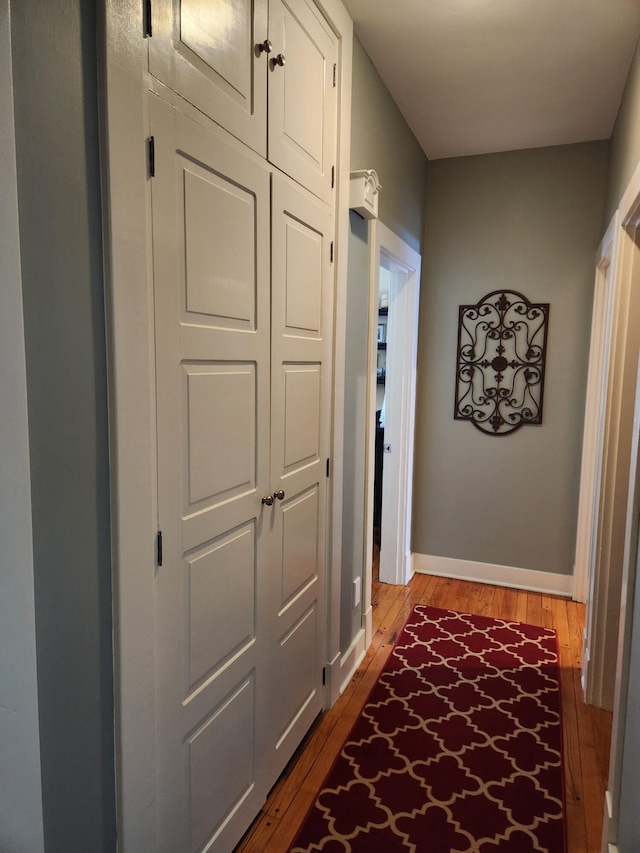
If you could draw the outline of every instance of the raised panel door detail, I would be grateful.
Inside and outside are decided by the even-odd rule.
[[[315,604],[302,615],[278,643],[276,668],[278,685],[278,711],[277,728],[280,734],[277,745],[278,749],[311,700],[316,695],[318,658],[318,650],[316,645],[317,633],[317,611]]]
[[[313,332],[317,337],[321,331],[322,289],[322,236],[304,224],[290,218],[286,223],[286,233],[285,314],[284,320],[285,334],[306,335]]]
[[[156,658],[156,759],[158,836],[156,853],[227,853],[232,850],[263,802],[268,789],[263,750],[257,759],[257,745],[271,739],[268,709],[269,645],[264,631],[276,597],[267,573],[268,557],[260,543],[269,521],[259,498],[269,489],[270,411],[270,175],[266,163],[212,123],[204,127],[156,96],[150,98],[150,130],[155,139],[156,174],[150,184],[152,206],[158,470],[158,524],[163,533],[163,562],[157,569],[155,606]],[[221,314],[234,315],[225,326]],[[227,284],[238,291],[225,293]]]
[[[246,189],[238,186],[223,177],[211,173],[197,174],[185,169],[184,178],[184,223],[186,266],[186,311],[211,317],[217,327],[254,330],[256,318],[256,271],[254,245],[255,223],[255,197]]]
[[[149,39],[149,69],[151,74],[264,157],[266,153],[266,82],[268,57],[255,48],[267,38],[267,0],[210,0],[152,0],[153,37]]]
[[[222,364],[214,366],[185,366],[187,381],[187,400],[185,432],[187,439],[189,491],[190,505],[206,500],[220,503],[255,487],[256,383],[256,371],[253,365]]]
[[[287,471],[319,458],[321,371],[320,365],[284,365],[285,397],[284,426],[284,467]]]
[[[249,524],[218,539],[205,551],[188,558],[188,613],[187,620],[189,633],[188,654],[189,690],[199,686],[205,676],[211,677],[234,655],[255,638],[256,545],[254,524]],[[212,602],[216,603],[215,617],[211,609]]]
[[[235,0],[218,0],[206,3],[201,0],[182,0],[179,4],[180,20],[180,39],[183,45],[190,49],[206,67],[219,78],[219,85],[225,88],[229,96],[242,104],[250,104],[252,79],[251,74],[252,42],[252,3],[239,3]]]
[[[325,465],[329,443],[331,353],[332,279],[329,247],[333,224],[329,208],[289,178],[275,173],[272,180],[272,305],[271,490],[282,489],[286,495],[273,516],[272,558],[279,573],[273,580],[277,596],[276,626],[271,647],[275,687],[269,705],[276,737],[272,747],[272,779],[277,778],[322,707],[322,652],[324,641],[324,610],[326,543],[326,505],[327,483]]]
[[[284,18],[284,49],[287,61],[296,69],[296,74],[284,74],[284,121],[283,132],[288,142],[298,153],[302,157],[308,160],[312,168],[318,171],[322,169],[323,155],[323,110],[317,109],[302,111],[295,106],[306,102],[315,105],[322,105],[324,101],[325,61],[321,51],[289,9],[285,7]]]
[[[336,137],[337,88],[333,87],[333,68],[337,61],[337,42],[334,34],[313,3],[302,0],[270,0],[269,13],[269,37],[273,44],[273,56],[284,55],[284,65],[278,65],[272,58],[269,63],[268,84],[269,115],[268,128],[268,158],[274,165],[322,199],[332,201],[332,169],[335,165]]]
[[[312,580],[317,577],[318,567],[318,490],[315,486],[307,492],[284,504],[282,508],[282,515],[281,607],[285,605]]]
[[[191,853],[199,853],[207,849],[224,824],[239,806],[253,787],[255,755],[253,728],[255,679],[252,675],[239,686],[188,739],[186,743],[189,781]]]

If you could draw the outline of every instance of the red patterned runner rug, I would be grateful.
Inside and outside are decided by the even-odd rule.
[[[559,678],[555,630],[417,605],[412,612],[381,675],[290,850],[294,853],[397,853],[565,853]]]

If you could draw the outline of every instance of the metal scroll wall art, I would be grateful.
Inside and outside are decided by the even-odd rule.
[[[476,428],[490,435],[506,435],[525,425],[539,425],[542,421],[543,397],[549,309],[549,303],[532,304],[523,295],[514,291],[499,290],[488,294],[475,305],[461,305],[459,311],[456,386],[455,419],[471,421]]]

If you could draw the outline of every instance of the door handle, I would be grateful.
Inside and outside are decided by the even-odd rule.
[[[266,40],[256,45],[256,48],[260,54],[261,53],[264,52],[268,54],[272,52],[272,42],[268,39],[264,39]]]
[[[273,65],[277,65],[281,67],[285,66],[285,58],[284,54],[280,53],[272,59]]]
[[[282,500],[285,498],[285,494],[284,490],[281,489],[277,490],[273,493],[273,498],[275,499]]]
[[[263,504],[267,506],[272,506],[274,502],[274,498],[270,493],[262,498],[262,504]]]

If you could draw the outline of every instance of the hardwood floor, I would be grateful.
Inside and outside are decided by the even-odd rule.
[[[407,587],[373,583],[373,642],[351,682],[334,707],[319,717],[273,790],[255,821],[234,853],[286,853],[322,783],[371,690],[412,607],[419,604],[522,621],[556,629],[559,635],[564,745],[564,766],[568,844],[567,853],[600,853],[602,825],[611,732],[611,714],[583,704],[580,680],[580,660],[585,606],[556,596],[416,574]]]

